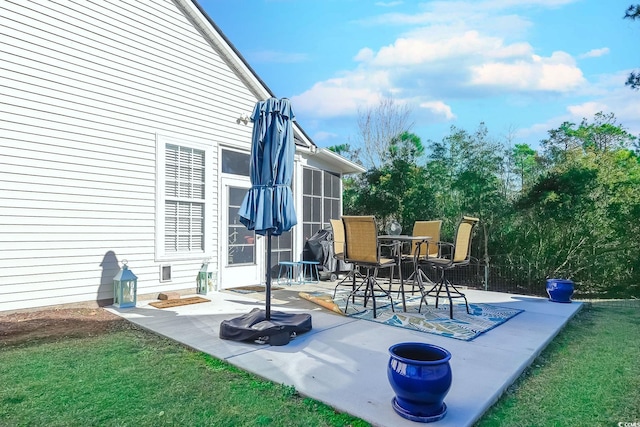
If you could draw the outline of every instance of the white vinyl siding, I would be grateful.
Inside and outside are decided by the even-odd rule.
[[[26,1],[0,1],[0,219],[0,311],[65,303],[113,298],[112,280],[125,258],[138,279],[138,294],[194,288],[196,275],[204,257],[211,257],[213,269],[218,256],[217,233],[217,146],[221,143],[247,150],[251,139],[251,127],[236,123],[237,118],[252,111],[257,98],[172,0]],[[204,211],[204,229],[198,230],[190,223],[188,245],[199,255],[162,261],[156,255],[165,251],[164,240],[159,251],[157,237],[165,234],[164,224],[158,223],[157,134],[178,135],[184,140],[201,142],[206,147],[190,147],[206,151],[206,204]],[[172,264],[172,281],[160,283],[160,265]],[[196,241],[199,233],[204,233],[204,253]]]

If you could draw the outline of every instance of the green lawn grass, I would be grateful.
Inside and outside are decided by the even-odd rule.
[[[132,328],[100,336],[9,348],[0,352],[0,426],[11,426],[270,426],[365,426],[370,425],[347,414],[336,413],[333,409],[316,401],[299,396],[293,388],[260,379],[221,361],[145,331]]]
[[[299,396],[293,388],[263,380],[207,355],[187,349],[179,344],[131,326],[98,336],[5,347],[0,353],[0,426],[283,426],[368,426],[366,422],[345,414],[338,413],[322,403]],[[594,307],[586,306],[558,336],[523,375],[479,422],[477,426],[617,426],[619,422],[640,423],[640,311],[636,308]]]
[[[640,425],[640,311],[637,306],[624,308],[605,306],[595,304],[585,306],[493,407],[477,422],[477,427],[504,426],[618,426],[619,422]]]

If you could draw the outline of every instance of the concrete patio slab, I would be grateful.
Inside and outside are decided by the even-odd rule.
[[[465,291],[469,301],[522,309],[526,311],[469,342],[345,317],[331,312],[298,297],[297,292],[333,288],[329,281],[314,285],[293,286],[273,291],[271,310],[290,312],[303,312],[311,314],[314,329],[297,337],[286,346],[272,346],[223,340],[218,337],[220,322],[248,312],[254,308],[264,308],[264,293],[241,294],[233,292],[212,292],[206,296],[209,302],[159,310],[142,301],[136,308],[120,309],[109,306],[108,310],[142,327],[228,362],[240,368],[275,382],[293,386],[300,393],[365,420],[376,426],[414,426],[418,424],[398,416],[390,405],[394,394],[387,379],[386,366],[389,359],[388,348],[394,344],[407,341],[426,342],[446,348],[452,353],[451,365],[454,381],[445,401],[448,407],[447,416],[431,425],[460,427],[473,425],[547,345],[582,306],[578,301],[568,304],[553,303],[544,298],[471,290]]]

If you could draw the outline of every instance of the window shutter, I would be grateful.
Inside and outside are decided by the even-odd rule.
[[[166,144],[165,151],[165,249],[168,253],[200,251],[204,251],[204,223],[205,177],[205,151],[171,144]]]

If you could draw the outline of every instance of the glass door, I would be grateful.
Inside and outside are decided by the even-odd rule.
[[[261,272],[264,261],[264,239],[253,231],[249,231],[240,221],[238,213],[241,204],[250,186],[249,180],[233,178],[222,178],[221,223],[221,234],[220,238],[221,248],[221,264],[222,268],[220,280],[222,288],[256,285],[262,282]]]

